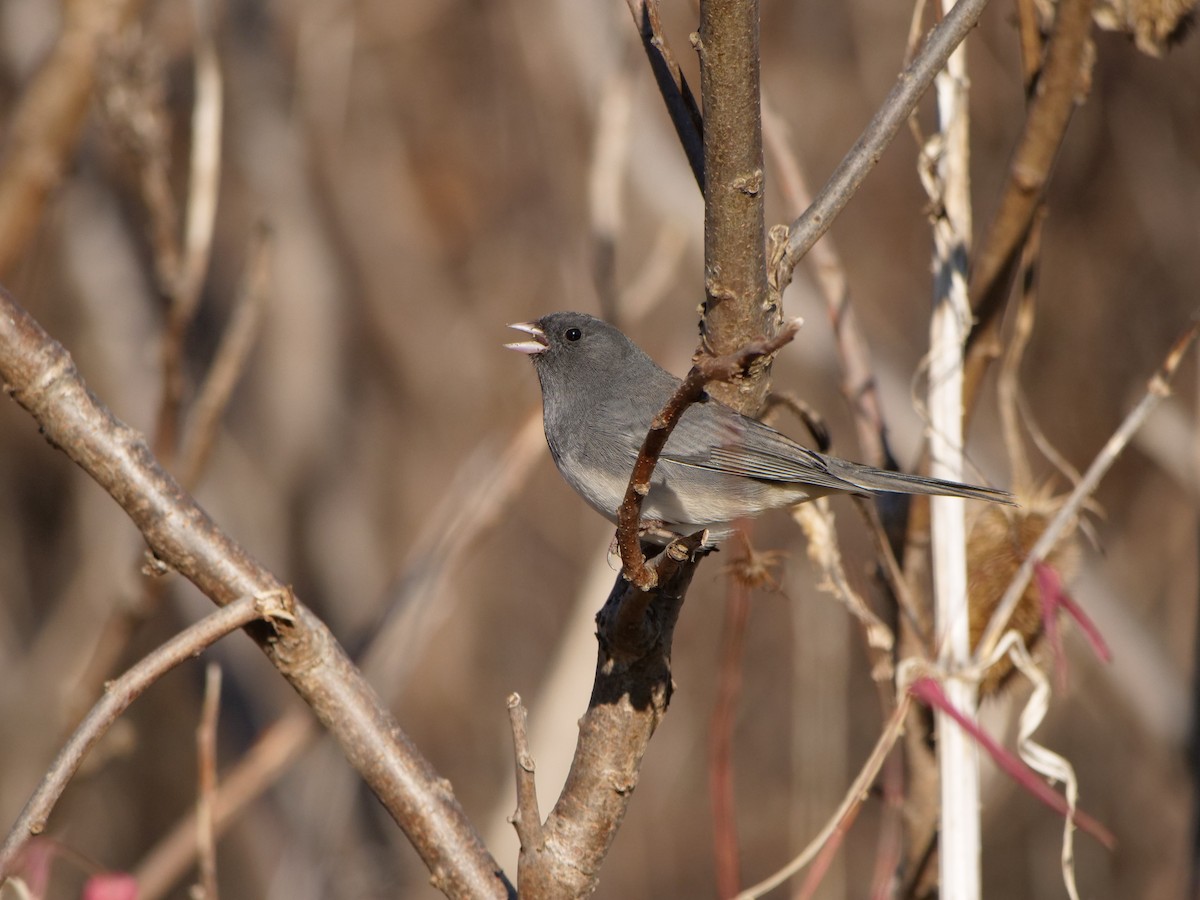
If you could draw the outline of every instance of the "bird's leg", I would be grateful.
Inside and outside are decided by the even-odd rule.
[[[653,551],[656,555],[665,546],[685,536],[671,529],[662,520],[650,519],[642,519],[639,523],[639,539],[646,543],[653,545]]]

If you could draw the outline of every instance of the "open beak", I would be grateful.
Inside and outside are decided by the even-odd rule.
[[[546,350],[548,346],[543,330],[534,323],[514,323],[507,327],[523,332],[533,337],[533,340],[504,344],[506,348],[535,357]]]

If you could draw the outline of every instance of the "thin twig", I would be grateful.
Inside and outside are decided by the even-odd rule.
[[[529,749],[527,731],[527,711],[519,695],[513,692],[508,698],[507,704],[513,740],[517,801],[516,811],[510,820],[518,834],[522,854],[536,855],[543,849],[544,839],[537,795],[534,760]]]
[[[227,771],[217,787],[213,802],[213,836],[219,838],[247,806],[269,789],[303,752],[313,745],[322,732],[307,709],[298,708],[280,718],[264,731],[249,750]],[[139,900],[157,900],[166,894],[184,875],[196,860],[198,824],[197,810],[193,807],[143,858],[133,871],[138,887]]]
[[[832,446],[832,436],[827,423],[815,408],[791,391],[772,390],[765,403],[761,419],[765,423],[774,427],[772,420],[773,415],[777,409],[783,409],[792,413],[805,427],[814,443],[814,449],[821,453],[829,453]]]
[[[708,383],[717,380],[726,381],[748,373],[751,366],[759,360],[776,352],[794,338],[800,326],[800,320],[794,320],[784,326],[773,338],[754,341],[735,353],[720,357],[701,357],[653,421],[640,450],[618,514],[617,537],[625,578],[644,591],[654,587],[659,579],[655,570],[647,566],[639,541],[639,527],[641,508],[650,488],[650,481],[659,457],[671,433],[688,407],[701,399]]]
[[[871,753],[848,790],[838,808],[817,835],[795,858],[773,875],[738,894],[736,900],[753,900],[764,895],[785,882],[815,858],[825,844],[836,832],[843,821],[865,800],[883,764],[902,731],[904,720],[911,704],[911,698],[904,693],[886,724]]]
[[[191,411],[179,456],[178,472],[181,483],[190,489],[195,487],[207,465],[225,411],[235,388],[244,372],[259,333],[269,297],[270,276],[273,242],[270,232],[264,228],[257,231],[250,248],[248,265],[236,298],[233,312]]]
[[[795,900],[812,900],[842,846],[862,807],[861,803],[850,808],[823,844],[814,858],[803,882],[794,895]]]
[[[665,38],[659,17],[658,0],[627,0],[658,87],[701,193],[705,192],[705,166],[703,144],[703,124],[700,109]]]
[[[193,657],[225,635],[257,620],[290,617],[286,596],[281,593],[262,596],[243,596],[220,608],[178,634],[141,660],[122,676],[109,684],[106,691],[72,734],[52,764],[10,831],[0,851],[0,881],[11,874],[17,856],[30,837],[42,833],[53,807],[86,755],[122,713],[151,685],[172,668]]]
[[[976,647],[975,660],[985,660],[989,658],[1008,626],[1008,622],[1021,599],[1037,565],[1053,550],[1063,532],[1076,518],[1082,505],[1092,494],[1105,474],[1152,410],[1170,394],[1170,382],[1183,356],[1200,333],[1200,323],[1194,323],[1175,342],[1160,368],[1149,381],[1146,394],[1110,438],[1025,558],[993,614]]]
[[[205,690],[201,710],[201,716],[196,736],[199,777],[198,781],[197,822],[197,851],[199,882],[198,889],[202,900],[218,900],[216,855],[214,827],[214,801],[217,783],[217,729],[220,701],[222,670],[218,663],[210,662],[206,668]]]
[[[190,167],[181,259],[170,289],[170,300],[162,347],[163,391],[156,420],[155,451],[169,466],[174,462],[179,439],[185,390],[185,337],[197,307],[210,258],[220,177],[223,94],[222,76],[213,38],[212,14],[207,0],[192,0],[196,34],[194,65],[195,100],[192,111]]]
[[[886,468],[894,464],[887,438],[887,431],[869,347],[859,326],[840,253],[831,237],[827,237],[813,247],[808,257],[831,322],[842,375],[841,391],[853,412],[861,459],[877,467]],[[773,158],[778,172],[778,180],[790,215],[798,218],[811,203],[811,197],[800,164],[788,141],[785,122],[764,99],[763,110],[764,146]]]
[[[949,14],[933,29],[913,62],[901,72],[894,87],[853,147],[846,155],[812,204],[791,226],[784,263],[790,272],[827,230],[878,161],[953,51],[975,25],[988,0],[960,0]]]

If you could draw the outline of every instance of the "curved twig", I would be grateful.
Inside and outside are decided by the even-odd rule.
[[[215,611],[178,634],[139,662],[122,676],[111,683],[103,695],[73,733],[56,758],[10,831],[0,851],[0,881],[11,874],[15,860],[29,838],[43,831],[52,809],[86,755],[104,735],[120,715],[152,684],[169,670],[197,654],[222,637],[256,620],[290,616],[287,592],[281,590],[267,596],[244,596]]]
[[[648,567],[639,542],[639,522],[642,505],[650,489],[650,481],[662,450],[679,420],[688,407],[703,397],[706,385],[713,381],[728,381],[747,372],[754,363],[773,354],[793,339],[801,324],[798,319],[787,324],[773,338],[754,341],[735,353],[720,357],[701,357],[654,420],[640,450],[618,514],[617,540],[625,577],[644,591],[657,585],[659,577],[655,569]]]

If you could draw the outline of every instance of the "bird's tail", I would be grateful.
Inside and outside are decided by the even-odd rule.
[[[1018,505],[1010,492],[999,489],[966,484],[900,472],[887,471],[847,461],[830,459],[831,469],[836,476],[860,488],[867,493],[895,493],[941,495],[994,502],[1014,506]]]

